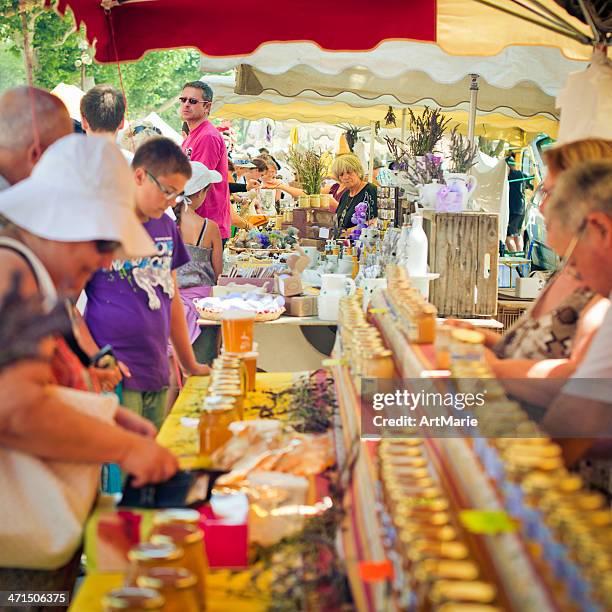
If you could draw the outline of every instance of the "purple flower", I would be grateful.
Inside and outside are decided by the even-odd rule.
[[[267,234],[263,233],[260,233],[258,237],[261,243],[263,248],[267,248],[270,244],[270,240]]]
[[[433,153],[427,153],[425,156],[427,160],[433,164],[434,166],[438,166],[441,165],[442,161],[442,157],[434,155]]]

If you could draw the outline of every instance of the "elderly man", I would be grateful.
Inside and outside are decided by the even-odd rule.
[[[210,169],[218,171],[222,178],[221,182],[211,186],[203,204],[196,212],[202,216],[213,220],[218,224],[221,236],[224,241],[230,237],[231,213],[228,182],[228,155],[223,137],[208,119],[212,104],[213,92],[209,85],[201,81],[193,81],[185,84],[179,98],[181,119],[187,123],[189,130],[189,134],[183,143],[182,148],[191,161],[197,161],[202,163]]]
[[[549,243],[562,257],[568,269],[584,280],[589,287],[603,295],[612,293],[612,160],[586,162],[562,174],[545,209]],[[612,309],[610,309],[587,354],[575,373],[568,381],[547,412],[542,425],[546,431],[561,440],[567,462],[572,463],[590,448],[595,455],[612,456],[603,439],[612,440]]]
[[[21,86],[6,91],[0,98],[0,191],[28,177],[42,154],[51,144],[60,138],[71,133],[73,129],[72,122],[66,108],[59,98],[41,89]],[[35,141],[37,131],[39,142]]]

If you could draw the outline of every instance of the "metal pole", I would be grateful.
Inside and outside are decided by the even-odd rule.
[[[401,126],[400,139],[403,143],[405,141],[406,123],[406,118],[407,112],[405,108],[402,109],[401,120]]]
[[[370,122],[370,147],[369,170],[368,172],[369,176],[369,181],[372,182],[374,181],[374,159],[376,131],[375,122]]]
[[[479,86],[478,84],[479,74],[470,74],[471,79],[470,92],[470,108],[469,112],[468,135],[469,144],[473,144],[475,139],[475,126],[477,110],[477,103]]]

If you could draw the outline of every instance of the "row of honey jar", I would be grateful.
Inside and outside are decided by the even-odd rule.
[[[522,522],[527,537],[538,544],[542,559],[554,572],[561,589],[566,591],[566,597],[575,601],[579,609],[586,609],[596,603],[604,609],[612,609],[612,514],[604,494],[586,489],[579,475],[568,472],[564,466],[560,446],[543,436],[538,438],[501,438],[494,441],[496,449],[504,466],[504,472],[510,483],[505,486],[508,510]]]
[[[206,577],[209,570],[204,545],[204,533],[198,526],[201,518],[200,513],[195,510],[184,509],[158,511],[153,517],[153,526],[148,540],[133,547],[128,554],[129,565],[125,580],[125,586],[114,590],[105,595],[102,602],[103,612],[142,612],[146,611],[181,612],[198,612],[206,609]]]
[[[388,379],[393,378],[395,372],[392,352],[385,347],[380,333],[377,328],[368,322],[361,306],[361,300],[358,295],[341,298],[339,310],[339,322],[343,356],[349,365],[354,378],[361,378]]]
[[[507,399],[504,390],[485,364],[465,363],[456,368],[460,375],[455,382],[459,390],[465,393],[483,392],[487,398],[485,404],[471,411],[478,420],[479,433],[484,437],[474,439],[473,446],[487,473],[497,484],[498,490],[503,491],[508,512],[520,521],[525,537],[535,545],[545,566],[551,569],[557,581],[557,591],[561,601],[573,600],[575,609],[590,609],[598,605],[609,610],[612,606],[612,581],[609,571],[612,567],[612,514],[602,494],[586,490],[580,477],[567,471],[564,464],[561,447],[544,434],[518,403]]]
[[[410,342],[417,344],[433,344],[436,337],[436,323],[437,311],[435,307],[427,301],[419,289],[413,287],[405,270],[402,266],[391,265],[387,267],[387,279],[388,285],[387,294],[389,302],[397,318],[399,326]]]
[[[200,454],[209,456],[216,450],[227,442],[232,436],[230,428],[231,423],[243,419],[244,413],[244,400],[247,392],[255,388],[256,354],[244,353],[222,353],[212,363],[207,394],[202,403],[199,426],[200,444]]]
[[[383,502],[391,519],[394,549],[401,559],[400,571],[405,579],[396,582],[400,587],[399,600],[405,602],[412,602],[414,609],[454,611],[473,609],[489,612],[498,611],[496,586],[482,578],[482,570],[471,554],[462,532],[455,522],[448,498],[432,474],[422,440],[415,438],[400,440],[382,440],[379,446],[379,464],[383,489]]]

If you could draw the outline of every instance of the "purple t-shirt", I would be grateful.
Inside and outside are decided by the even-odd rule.
[[[160,219],[152,219],[143,225],[157,246],[158,256],[128,260],[114,260],[110,269],[98,271],[85,288],[88,300],[84,316],[86,322],[98,346],[112,345],[117,358],[125,363],[131,371],[131,378],[124,379],[124,388],[141,391],[158,391],[167,386],[169,379],[169,369],[167,353],[170,331],[171,300],[174,294],[172,271],[189,261],[189,256],[175,224],[166,214]]]

